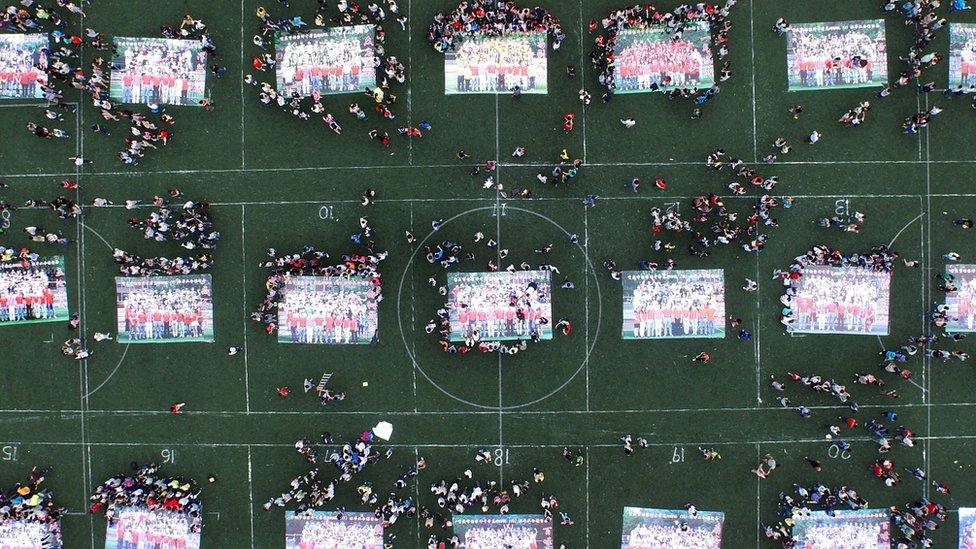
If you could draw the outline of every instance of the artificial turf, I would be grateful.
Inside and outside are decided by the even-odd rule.
[[[241,78],[257,50],[251,43],[259,2],[100,0],[88,9],[84,24],[111,36],[153,36],[188,13],[207,22],[228,75],[208,80],[215,111],[173,107],[175,139],[132,168],[114,159],[123,132],[41,143],[22,129],[39,108],[0,103],[0,195],[10,203],[57,196],[62,177],[78,179],[77,201],[147,199],[178,186],[188,198],[209,201],[222,238],[214,258],[216,343],[127,347],[111,341],[92,345],[93,356],[81,364],[59,356],[60,342],[73,336],[63,325],[43,324],[0,328],[6,378],[0,401],[0,479],[9,486],[35,465],[54,465],[50,483],[70,513],[63,523],[66,547],[102,546],[104,519],[85,515],[87,495],[97,483],[139,461],[171,459],[167,473],[219,479],[203,491],[205,547],[281,547],[284,513],[260,507],[307,469],[293,441],[327,431],[346,439],[384,419],[394,423],[394,458],[365,474],[385,493],[418,454],[430,464],[413,486],[422,505],[434,504],[426,486],[472,467],[480,480],[526,478],[534,466],[547,472],[542,490],[556,495],[577,524],[554,528],[557,546],[604,548],[619,543],[623,506],[679,508],[687,502],[726,513],[725,548],[765,547],[758,524],[775,520],[776,495],[794,482],[854,485],[876,508],[902,504],[930,490],[911,480],[889,490],[866,472],[875,455],[871,442],[856,441],[851,459],[829,458],[823,426],[846,412],[835,401],[795,392],[794,400],[817,406],[808,421],[779,406],[767,379],[796,370],[850,382],[856,372],[877,370],[878,351],[927,330],[924,312],[942,297],[932,283],[950,249],[973,261],[972,234],[952,227],[955,217],[971,216],[976,204],[971,173],[976,157],[970,101],[902,90],[880,101],[868,90],[847,89],[793,94],[786,91],[785,41],[770,30],[778,16],[794,22],[872,19],[882,13],[876,2],[742,0],[733,11],[729,50],[734,73],[696,121],[688,104],[655,94],[620,95],[604,106],[589,57],[592,38],[585,24],[623,5],[609,0],[539,3],[559,17],[568,37],[558,52],[549,52],[549,93],[544,96],[444,96],[443,58],[423,41],[432,14],[455,7],[450,1],[415,0],[400,4],[409,17],[408,33],[389,28],[386,49],[407,63],[408,83],[398,88],[398,120],[357,122],[344,111],[351,98],[327,98],[346,130],[339,137],[318,121],[303,122],[262,104]],[[763,157],[779,135],[794,141],[794,151],[767,170],[781,177],[776,193],[798,198],[758,256],[730,245],[702,260],[686,257],[680,238],[674,255],[680,267],[725,269],[727,313],[740,317],[754,339],[622,341],[621,288],[600,265],[608,257],[627,269],[642,259],[668,257],[651,250],[649,210],[725,189],[725,177],[704,167],[705,155],[718,147],[752,161]],[[533,248],[554,241],[553,263],[577,288],[554,291],[554,317],[572,318],[575,330],[513,357],[446,355],[422,328],[442,302],[425,280],[445,273],[427,264],[403,238],[405,229],[424,239],[433,219],[452,220],[433,238],[469,241],[476,230],[495,235],[516,261],[534,261]],[[336,255],[356,250],[348,239],[366,214],[389,256],[384,265],[379,345],[364,347],[280,345],[247,317],[263,297],[265,250],[298,251],[307,243]],[[769,275],[818,242],[852,253],[885,243],[923,267],[894,269],[890,337],[788,336],[777,320],[781,287]],[[951,509],[975,505],[972,365],[916,360],[914,383],[896,383],[897,401],[855,386],[865,420],[893,407],[918,436],[920,449],[895,448],[890,455],[899,467],[921,466],[953,490],[936,498]],[[61,222],[45,209],[17,209],[0,245],[27,246],[24,225],[61,229],[77,241],[66,249],[70,301],[87,335],[115,327],[114,246],[150,256],[176,253],[174,246],[149,243],[125,225],[132,211],[86,207],[82,219]],[[329,371],[347,399],[324,408],[299,390],[281,399],[274,390]],[[506,188],[531,187],[533,200],[503,199],[467,172],[488,158],[501,162],[495,176]],[[567,187],[541,186],[535,179],[565,149],[585,165]],[[814,222],[840,206],[866,213],[867,223],[858,235],[818,228]],[[388,149],[367,138],[368,128],[418,124],[423,119],[433,126],[421,139],[394,138]],[[910,45],[911,31],[894,15],[886,19],[890,75],[900,72],[898,58]],[[917,136],[901,135],[900,119],[938,103],[946,110]],[[421,547],[431,532],[405,519],[396,526],[397,546]],[[862,128],[843,128],[836,119],[865,98],[875,105]],[[767,481],[749,472],[767,451],[782,465]],[[651,446],[626,457],[617,439],[627,433],[647,437]],[[85,101],[65,126],[87,128],[98,115]],[[501,467],[473,463],[478,448],[504,449]],[[955,516],[934,536],[940,547],[955,544]],[[560,457],[563,446],[585,451],[585,466],[576,468]],[[353,487],[342,486],[336,504],[360,510]],[[288,14],[313,14],[314,2],[294,0]],[[363,209],[358,196],[367,186],[377,190],[376,204]],[[513,513],[537,510],[535,494],[513,504]],[[717,447],[723,460],[704,463],[697,447]],[[78,153],[94,162],[77,171],[66,157]],[[761,282],[756,294],[739,290],[746,276]],[[825,135],[815,147],[801,142],[814,128]],[[572,134],[561,129],[567,111],[578,117]],[[585,109],[576,97],[581,86],[595,94]],[[818,475],[802,460],[816,456],[826,464]],[[178,400],[188,402],[181,416],[172,416],[167,407]],[[690,362],[703,349],[714,357],[707,365]],[[799,102],[806,110],[797,122],[786,109]],[[602,197],[590,210],[580,201],[588,193]],[[646,182],[635,195],[627,185],[632,176]],[[948,32],[942,32],[933,49],[946,51]],[[749,200],[728,198],[732,206],[747,212]],[[567,63],[580,68],[574,81],[564,76]],[[528,150],[522,159],[509,156],[518,144]],[[931,72],[944,88],[945,66]],[[625,131],[620,118],[635,118],[637,126]],[[566,233],[580,234],[580,247],[569,244]],[[663,192],[649,183],[658,177],[668,182]],[[950,21],[976,22],[971,11]],[[241,346],[244,353],[227,357],[228,346]],[[971,339],[957,346],[972,353]],[[460,147],[472,158],[457,161]]]

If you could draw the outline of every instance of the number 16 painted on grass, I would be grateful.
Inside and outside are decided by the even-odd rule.
[[[175,463],[175,450],[167,448],[162,450],[160,454],[163,460],[163,464],[170,464]]]

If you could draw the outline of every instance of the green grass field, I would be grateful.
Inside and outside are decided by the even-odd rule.
[[[767,380],[793,370],[846,381],[867,421],[890,408],[917,434],[918,448],[893,448],[896,468],[920,466],[952,487],[952,495],[932,494],[950,509],[976,505],[976,428],[971,363],[913,361],[914,383],[891,381],[901,396],[893,401],[851,381],[856,372],[878,371],[878,351],[927,330],[924,313],[943,298],[932,283],[950,249],[975,263],[972,233],[952,227],[952,220],[976,211],[976,135],[970,101],[902,90],[881,101],[869,89],[787,93],[785,42],[769,29],[781,15],[794,22],[881,18],[878,2],[741,0],[731,16],[730,53],[734,74],[696,121],[687,102],[669,102],[660,94],[622,94],[604,106],[589,56],[592,39],[585,25],[623,4],[609,0],[539,1],[559,17],[569,37],[557,53],[550,50],[548,96],[444,96],[443,58],[423,38],[433,13],[456,6],[451,0],[402,1],[409,32],[390,21],[386,48],[407,64],[408,84],[398,87],[398,120],[357,122],[345,109],[365,96],[325,99],[345,129],[338,137],[316,118],[306,123],[261,103],[241,78],[257,50],[251,43],[259,1],[99,0],[83,22],[109,36],[154,36],[189,13],[208,22],[228,74],[207,80],[216,111],[169,107],[176,120],[174,141],[130,169],[116,161],[125,127],[107,137],[84,131],[98,116],[90,103],[66,120],[72,140],[39,141],[23,130],[25,122],[44,118],[39,107],[0,103],[0,198],[12,203],[58,196],[61,178],[77,178],[80,205],[100,196],[115,201],[116,208],[85,208],[82,219],[61,222],[45,209],[17,209],[0,246],[28,246],[25,225],[62,230],[77,241],[66,249],[71,309],[80,313],[83,333],[115,332],[114,246],[144,255],[177,254],[175,246],[151,244],[126,226],[125,198],[149,199],[175,185],[191,199],[208,200],[222,236],[212,269],[216,322],[214,344],[150,345],[91,344],[92,358],[79,363],[59,355],[60,343],[74,335],[62,324],[0,327],[5,386],[0,395],[0,479],[5,487],[24,479],[32,465],[53,465],[49,483],[70,513],[63,525],[66,548],[102,547],[105,519],[86,514],[89,490],[134,461],[167,461],[165,472],[219,481],[203,487],[205,548],[282,547],[285,512],[260,507],[308,469],[293,443],[328,430],[344,441],[384,419],[393,423],[395,456],[364,474],[385,495],[418,454],[430,464],[406,492],[435,507],[427,486],[471,467],[480,480],[530,478],[533,466],[545,470],[546,482],[513,505],[513,514],[537,511],[539,490],[556,495],[577,524],[555,527],[556,546],[606,548],[619,545],[623,506],[680,508],[687,502],[726,514],[724,548],[769,547],[758,524],[776,521],[776,495],[794,482],[853,485],[875,507],[901,505],[931,491],[912,478],[889,490],[866,471],[877,455],[865,429],[854,432],[851,459],[831,458],[822,427],[847,413],[835,400],[791,389],[791,398],[815,408],[809,421],[778,405]],[[673,256],[683,268],[725,268],[727,314],[741,317],[753,340],[719,339],[621,340],[621,287],[599,264],[609,257],[628,270],[642,259],[665,260],[669,253],[652,251],[648,210],[674,203],[685,210],[696,193],[724,192],[727,174],[707,170],[704,156],[718,147],[753,162],[781,135],[796,148],[766,171],[780,176],[776,194],[796,196],[795,207],[777,212],[780,225],[761,254],[747,254],[737,246],[718,248],[705,261],[687,257],[680,238]],[[536,261],[533,248],[555,241],[551,262],[576,283],[576,290],[554,290],[554,318],[570,317],[576,329],[514,356],[448,357],[422,329],[442,301],[425,280],[445,276],[402,238],[406,229],[425,239],[433,219],[450,220],[434,238],[470,241],[476,230],[498,238],[513,262]],[[247,317],[264,296],[264,250],[298,251],[308,243],[335,256],[355,250],[348,238],[367,214],[389,256],[384,265],[378,346],[282,345]],[[777,320],[781,287],[769,275],[818,242],[852,252],[887,243],[922,268],[896,268],[891,283],[891,336],[787,335]],[[501,162],[495,176],[507,189],[531,187],[533,200],[502,199],[467,172],[489,158]],[[534,175],[551,168],[563,148],[586,163],[569,186],[541,186]],[[347,392],[347,400],[324,407],[300,390],[303,378],[335,372],[330,386]],[[887,18],[889,74],[897,75],[912,34],[899,17]],[[868,220],[859,235],[818,228],[814,222],[840,208],[864,212]],[[946,111],[918,135],[901,135],[900,120],[937,102]],[[423,547],[431,532],[412,519],[396,524],[397,547]],[[875,106],[862,128],[844,128],[835,120],[865,98]],[[651,447],[625,457],[617,439],[627,433],[648,438]],[[767,481],[749,472],[767,451],[782,465]],[[393,129],[425,120],[434,127],[421,138],[399,138]],[[955,547],[955,514],[934,536],[938,547]],[[352,484],[340,486],[336,504],[363,511]],[[365,135],[376,126],[392,133],[393,145],[384,149]],[[585,466],[575,468],[560,456],[564,447],[585,451]],[[474,463],[477,449],[499,450],[501,465]],[[314,1],[294,0],[288,12],[312,19]],[[379,193],[375,205],[363,209],[358,196],[368,186]],[[716,447],[724,459],[705,463],[697,447]],[[78,153],[94,161],[77,172],[66,157]],[[584,109],[576,97],[581,86],[593,92],[594,102]],[[758,293],[739,290],[747,276],[761,282]],[[947,52],[949,33],[943,29],[932,50]],[[944,88],[948,70],[941,64],[930,76]],[[807,455],[825,462],[819,475],[802,461]],[[802,142],[814,128],[825,135],[815,147]],[[592,192],[602,197],[594,208],[584,209],[581,199]],[[573,133],[561,129],[567,111],[577,115]],[[690,360],[701,350],[713,354],[707,366]],[[806,108],[798,122],[786,110],[798,102]],[[290,384],[293,395],[280,399],[274,388]],[[176,401],[188,402],[181,416],[167,410]],[[635,195],[627,184],[633,176],[645,182]],[[746,212],[749,201],[729,197],[732,206]],[[566,233],[580,234],[580,248],[567,243]],[[564,75],[568,63],[579,68],[575,81]],[[522,159],[510,156],[517,144],[528,150]],[[636,118],[637,126],[625,131],[621,118]],[[651,184],[659,176],[669,183],[665,192]],[[463,163],[454,156],[460,147],[472,155]],[[949,19],[976,22],[972,11]],[[957,348],[975,351],[971,337]]]

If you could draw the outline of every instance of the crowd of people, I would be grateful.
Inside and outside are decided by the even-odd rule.
[[[362,248],[361,252],[342,255],[339,262],[332,259],[328,253],[307,245],[298,253],[281,254],[274,248],[267,249],[268,260],[260,262],[259,266],[270,270],[266,280],[267,294],[251,315],[251,319],[264,324],[266,333],[281,335],[279,322],[282,318],[288,320],[288,285],[297,277],[325,277],[343,279],[336,284],[347,284],[349,280],[362,280],[370,283],[362,294],[368,309],[365,321],[356,321],[355,332],[366,338],[367,330],[373,330],[367,341],[372,342],[378,341],[378,321],[376,317],[376,305],[382,298],[382,283],[380,264],[387,256],[387,251],[377,251],[376,234],[365,216],[360,219],[361,231],[351,235],[350,240]],[[353,333],[351,323],[347,321],[342,329],[336,329],[333,322],[333,336],[339,334],[341,342],[346,340],[345,333],[349,336],[348,340],[352,341]],[[341,304],[336,301],[337,295],[315,295],[324,306],[333,307]],[[294,332],[290,323],[285,333],[295,340],[301,330],[299,321]]]
[[[215,228],[208,203],[189,201],[179,204],[172,204],[162,197],[155,196],[152,202],[155,209],[144,219],[134,216],[127,221],[129,227],[142,233],[145,239],[157,242],[173,242],[186,250],[202,252],[195,256],[187,257],[144,257],[116,248],[113,252],[113,259],[119,266],[119,272],[127,276],[186,275],[209,270],[213,263],[212,253],[221,235]],[[177,189],[171,189],[168,197],[178,200],[183,194]],[[138,200],[129,200],[125,206],[130,209],[138,207]]]
[[[492,2],[474,0],[462,2],[455,10],[448,13],[437,12],[427,30],[426,41],[439,52],[456,51],[471,37],[500,36],[525,33],[544,32],[552,36],[552,48],[558,50],[566,36],[563,31],[558,19],[542,7],[523,8],[513,1],[507,0]]]
[[[98,486],[90,497],[89,511],[93,513],[103,512],[110,526],[114,526],[133,508],[138,512],[159,513],[169,513],[169,516],[182,515],[179,519],[174,519],[188,534],[196,534],[197,546],[202,526],[202,504],[200,499],[201,489],[194,480],[180,477],[165,477],[160,472],[160,467],[154,464],[140,465],[133,462],[133,471],[111,477]]]
[[[31,470],[26,483],[17,483],[11,488],[0,493],[0,545],[14,549],[45,547],[61,548],[62,544],[61,522],[66,510],[56,505],[52,491],[42,485],[48,473],[45,469],[35,468]]]
[[[683,4],[669,12],[658,11],[652,4],[634,6],[613,11],[599,23],[590,20],[589,27],[591,32],[602,26],[604,33],[596,36],[594,49],[590,54],[590,59],[598,71],[600,84],[607,89],[602,98],[605,103],[610,101],[617,89],[618,77],[632,60],[621,52],[618,43],[625,32],[661,28],[672,42],[672,46],[654,46],[654,49],[666,52],[663,69],[670,69],[655,82],[653,78],[646,82],[648,90],[664,90],[669,99],[691,99],[699,107],[719,92],[720,88],[714,81],[714,68],[711,82],[703,76],[707,68],[715,66],[711,56],[714,51],[720,61],[728,55],[729,33],[732,27],[729,15],[738,0],[726,0],[724,5],[700,3],[693,5]],[[699,33],[703,22],[711,41],[703,45],[684,46],[684,33],[688,31]],[[635,64],[642,74],[653,70],[654,63],[661,61],[660,56],[641,55]],[[727,80],[731,75],[731,62],[724,62],[720,80]],[[710,83],[703,89],[698,87],[699,83]],[[696,61],[696,55],[701,57],[701,63]],[[629,90],[626,84],[620,91]],[[692,78],[692,74],[698,74],[698,79]]]

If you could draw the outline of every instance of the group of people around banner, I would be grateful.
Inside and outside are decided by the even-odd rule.
[[[310,96],[314,90],[321,93],[336,92],[356,92],[362,89],[361,80],[364,75],[370,76],[366,80],[372,85],[376,68],[376,57],[372,34],[340,36],[313,32],[296,39],[285,38],[280,41],[277,65],[278,79],[278,93],[289,98],[296,92],[302,97]]]
[[[551,312],[550,286],[546,283],[514,275],[511,279],[486,278],[471,282],[463,282],[451,284],[450,292],[451,296],[450,307],[456,313],[457,325],[452,325],[452,334],[465,339],[488,340],[499,338],[527,338],[539,333],[550,320]]]
[[[615,55],[615,63],[618,76],[616,91],[644,90],[652,89],[652,84],[664,88],[675,87],[698,87],[703,79],[711,80],[712,63],[710,50],[706,44],[701,50],[690,40],[668,40],[661,42],[636,41],[624,47]]]
[[[2,43],[0,47],[0,98],[12,97],[33,98],[37,97],[38,86],[47,84],[47,55],[43,50],[35,48],[25,48],[16,43]]]
[[[793,70],[798,71],[801,87],[816,87],[863,84],[873,81],[873,72],[878,68],[885,70],[884,63],[886,58],[884,41],[871,38],[868,34],[856,30],[842,33],[834,32],[803,32],[795,29],[791,32],[790,41],[793,57]]]
[[[520,35],[464,40],[453,53],[458,92],[505,92],[517,87],[526,92],[536,88],[538,79],[545,84],[546,76],[545,38],[543,34],[534,35]]]
[[[716,329],[724,327],[724,305],[716,301],[721,298],[722,289],[720,280],[717,284],[698,281],[681,284],[662,282],[653,279],[641,281],[633,292],[633,334],[635,338],[711,335]]]

